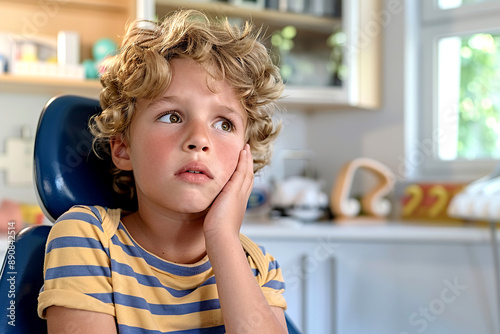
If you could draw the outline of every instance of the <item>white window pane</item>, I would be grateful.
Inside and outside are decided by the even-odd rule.
[[[443,10],[449,9],[456,8],[461,6],[463,2],[462,0],[439,0],[438,3],[438,8],[442,9]]]
[[[438,0],[438,8],[444,10],[456,8],[473,4],[475,4],[487,2],[497,2],[500,0]]]
[[[500,65],[500,35],[480,33],[469,36],[449,37],[440,39],[438,45],[438,106],[439,110],[437,118],[438,130],[437,142],[439,159],[446,160],[465,159],[469,160],[480,159],[498,159],[500,155]]]
[[[460,93],[460,50],[462,42],[461,37],[451,37],[441,39],[438,44],[438,88],[439,92],[438,97],[438,134],[434,137],[438,139],[438,155],[440,160],[453,160],[457,158],[458,130],[459,119],[457,107],[459,103]]]

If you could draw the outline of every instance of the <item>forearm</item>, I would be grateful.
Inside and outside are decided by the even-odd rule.
[[[225,235],[219,235],[207,238],[207,252],[215,274],[220,303],[227,333],[287,333],[285,326],[275,315],[264,296],[251,270],[238,236],[227,234]]]

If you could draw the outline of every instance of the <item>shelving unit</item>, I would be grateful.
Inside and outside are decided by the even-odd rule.
[[[56,37],[59,31],[65,30],[79,32],[81,41],[81,59],[91,58],[91,46],[100,38],[106,37],[114,39],[118,43],[124,33],[125,27],[129,20],[135,18],[135,0],[120,1],[116,0],[67,0],[63,1],[9,0],[0,0],[1,9],[0,14],[0,31],[11,33],[18,36]]]
[[[298,85],[288,84],[281,102],[285,107],[294,107],[309,111],[322,109],[353,108],[377,109],[381,104],[381,26],[378,34],[370,34],[367,44],[366,28],[369,24],[373,25],[374,19],[381,10],[381,0],[364,1],[360,0],[343,0],[342,18],[319,17],[308,14],[293,13],[248,7],[239,7],[223,2],[213,1],[207,2],[172,0],[154,0],[156,14],[160,18],[168,13],[181,7],[199,9],[213,16],[221,17],[226,16],[238,19],[250,20],[257,26],[262,26],[267,38],[276,30],[288,25],[295,26],[306,42],[326,40],[336,27],[341,27],[346,36],[346,46],[344,46],[345,62],[348,74],[341,86],[319,85]],[[34,0],[0,0],[0,31],[21,35],[32,33],[42,36],[55,36],[59,30],[71,30],[80,32],[82,46],[81,51],[81,59],[91,58],[91,47],[96,40],[103,37],[112,37],[118,43],[123,35],[126,24],[136,17],[136,0],[73,0],[42,2]],[[98,82],[68,82],[55,79],[21,78],[12,78],[5,76],[0,78],[0,91],[23,93],[47,93],[72,91],[86,95],[96,96],[100,88]],[[326,43],[322,54],[328,54]]]
[[[117,44],[121,41],[127,23],[136,17],[136,0],[75,0],[53,1],[21,0],[0,0],[0,32],[12,34],[17,37],[47,37],[55,39],[59,31],[75,31],[79,33],[81,45],[81,60],[92,58],[92,46],[99,38],[113,38]],[[16,76],[5,74],[0,74],[0,92],[24,94],[45,94],[49,95],[68,94],[76,94],[93,97],[97,97],[100,90],[100,83],[95,80],[82,81],[51,78]]]
[[[281,12],[276,10],[255,8],[247,6],[243,7],[239,7],[223,2],[202,2],[174,0],[156,0],[156,12],[159,20],[168,13],[179,8],[192,8],[200,10],[212,16],[226,16],[236,18],[241,18],[247,20],[252,20],[256,25],[263,24],[274,26],[285,26],[293,23],[297,28],[305,29],[325,33],[331,33],[334,26],[341,23],[340,18],[314,16],[309,14],[301,14],[289,12]]]
[[[285,106],[299,107],[309,111],[350,107],[372,109],[380,108],[381,102],[381,35],[384,27],[378,26],[379,32],[375,34],[371,31],[367,32],[376,22],[377,15],[381,15],[381,0],[364,1],[360,0],[344,0],[342,4],[342,18],[320,17],[309,14],[292,13],[246,6],[238,7],[224,2],[207,1],[155,0],[155,9],[159,20],[168,13],[181,7],[197,9],[216,17],[227,17],[252,21],[256,27],[263,26],[268,37],[274,31],[288,25],[294,25],[299,33],[296,38],[310,44],[311,40],[322,41],[324,53],[328,53],[326,39],[339,26],[346,35],[346,42],[344,47],[345,63],[348,75],[343,81],[341,86],[296,85],[288,84],[281,102]],[[307,45],[304,50],[310,50]],[[297,44],[302,42],[298,39]]]

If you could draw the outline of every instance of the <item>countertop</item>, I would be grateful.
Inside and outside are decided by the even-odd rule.
[[[306,240],[310,239],[327,238],[333,241],[357,241],[390,242],[428,242],[451,243],[489,243],[491,239],[491,232],[488,224],[454,225],[431,225],[427,222],[422,224],[391,220],[387,221],[367,220],[347,220],[340,222],[325,221],[319,222],[300,222],[289,219],[258,221],[250,218],[245,220],[242,226],[241,232],[250,237],[256,238],[289,239],[299,239]],[[500,238],[500,233],[497,232],[497,238]]]

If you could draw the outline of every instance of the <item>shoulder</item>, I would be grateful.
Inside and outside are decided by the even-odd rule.
[[[98,206],[88,206],[78,205],[72,207],[58,218],[51,230],[49,238],[67,235],[82,236],[90,235],[101,238],[110,238],[114,233],[119,222],[120,216],[120,210],[108,209]]]

